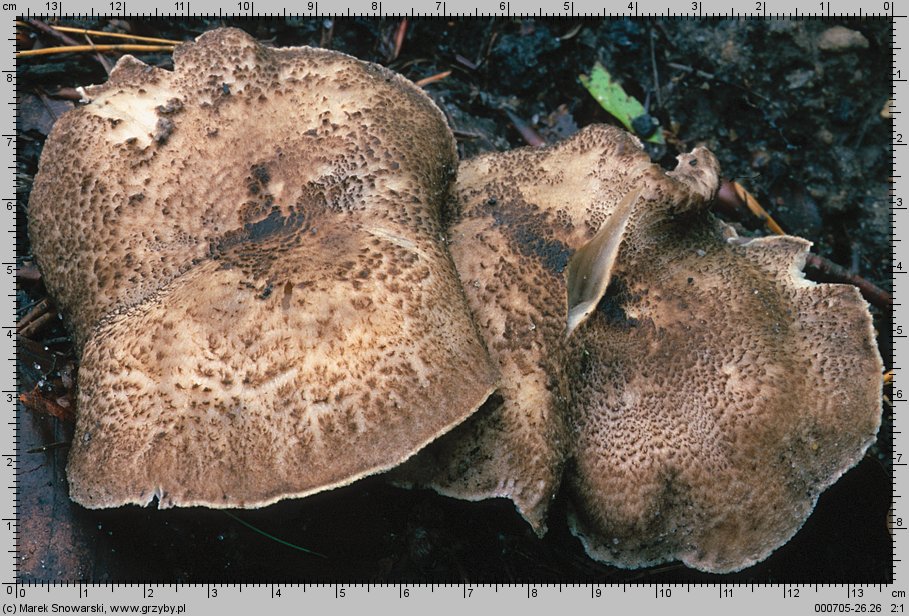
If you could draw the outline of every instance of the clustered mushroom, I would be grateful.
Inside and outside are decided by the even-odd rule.
[[[119,61],[107,84],[86,88],[86,104],[60,118],[45,146],[29,206],[30,235],[47,287],[68,316],[80,357],[77,427],[68,465],[71,497],[89,508],[158,501],[159,506],[255,507],[332,488],[392,468],[391,479],[465,499],[508,498],[539,535],[545,533],[548,507],[564,483],[572,504],[569,522],[590,556],[605,563],[634,568],[676,559],[703,571],[734,571],[759,561],[788,540],[807,519],[820,493],[862,457],[880,425],[881,365],[866,304],[852,287],[810,283],[800,274],[809,242],[791,237],[746,240],[707,211],[718,187],[718,162],[702,147],[680,157],[676,170],[666,173],[650,161],[636,138],[614,127],[592,126],[557,146],[484,155],[459,164],[443,114],[419,88],[386,69],[335,52],[306,48],[271,49],[238,30],[221,28],[175,50],[173,72],[151,68],[128,56]]]
[[[676,170],[667,174],[649,161],[635,137],[613,127],[591,126],[556,147],[489,154],[461,163],[456,198],[461,217],[451,230],[451,249],[473,312],[502,375],[503,404],[492,413],[481,411],[400,468],[404,479],[461,498],[508,497],[539,534],[544,533],[547,508],[565,478],[572,503],[570,525],[592,558],[624,567],[639,567],[676,559],[698,569],[725,573],[760,561],[794,535],[808,517],[820,493],[860,459],[875,437],[880,422],[881,366],[867,306],[855,287],[809,283],[800,273],[809,243],[793,236],[745,240],[706,210],[719,185],[717,160],[704,148],[680,156]]]

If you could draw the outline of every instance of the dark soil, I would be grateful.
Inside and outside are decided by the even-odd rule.
[[[670,167],[677,153],[704,144],[719,156],[725,174],[746,186],[788,232],[813,240],[815,251],[889,291],[892,277],[888,183],[891,172],[890,121],[881,115],[890,95],[891,22],[873,19],[851,22],[808,20],[637,21],[433,20],[409,22],[399,56],[393,56],[397,20],[260,20],[250,21],[85,21],[76,25],[185,40],[218,25],[235,25],[277,45],[323,45],[389,66],[415,81],[450,70],[450,75],[425,87],[449,116],[462,156],[526,145],[507,112],[524,121],[547,142],[556,141],[593,122],[615,123],[582,88],[577,78],[599,59],[668,131],[668,145],[651,149],[651,156]],[[68,501],[65,477],[66,445],[31,454],[26,450],[69,440],[73,423],[35,410],[33,405],[19,408],[20,578],[32,581],[396,581],[475,582],[610,581],[888,582],[891,578],[891,540],[885,521],[890,504],[891,436],[889,404],[878,443],[860,464],[823,495],[815,512],[796,537],[761,564],[731,576],[708,575],[674,565],[630,572],[595,564],[566,529],[564,500],[557,500],[545,539],[537,539],[508,501],[459,502],[424,491],[399,490],[374,477],[337,491],[236,514],[274,536],[322,553],[325,558],[302,553],[257,534],[220,511],[137,509],[88,511]],[[54,118],[68,105],[65,88],[105,81],[105,69],[93,55],[60,55],[19,61],[18,195],[20,263],[31,261],[24,223],[30,185],[44,140]],[[27,393],[38,387],[44,400],[64,399],[72,392],[74,358],[67,331],[54,319],[19,342],[20,388]],[[863,33],[868,46],[823,51],[817,41],[834,24]],[[20,317],[47,295],[32,268],[21,268],[19,297]],[[884,364],[891,367],[890,312],[874,310]],[[20,47],[56,44],[49,36],[20,31]],[[144,62],[170,67],[170,54],[137,54]],[[745,233],[767,234],[760,220],[737,220]]]

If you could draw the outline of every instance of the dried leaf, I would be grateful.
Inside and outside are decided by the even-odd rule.
[[[31,392],[25,392],[19,395],[19,399],[26,408],[33,412],[47,414],[55,417],[63,421],[70,421],[74,419],[73,406],[70,400],[65,397],[58,397],[53,400],[44,396],[38,389]]]

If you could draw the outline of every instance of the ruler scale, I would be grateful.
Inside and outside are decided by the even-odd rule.
[[[909,606],[909,530],[909,505],[905,500],[909,448],[905,447],[900,412],[907,408],[901,386],[909,323],[902,300],[903,271],[909,271],[909,254],[901,235],[909,213],[909,129],[903,110],[909,74],[906,50],[909,33],[909,2],[876,0],[858,5],[838,0],[781,3],[776,0],[653,2],[642,0],[597,5],[584,0],[523,2],[353,0],[345,4],[304,2],[288,6],[275,1],[104,1],[61,0],[17,2],[0,3],[7,24],[1,82],[5,101],[0,149],[4,156],[3,223],[11,241],[0,244],[1,278],[10,307],[4,314],[0,353],[5,354],[0,383],[8,419],[0,422],[0,511],[0,532],[6,548],[0,552],[0,602],[4,613],[119,613],[206,614],[214,610],[234,615],[258,610],[276,614],[297,614],[304,610],[339,610],[354,613],[377,609],[421,613],[431,610],[455,614],[467,609],[514,609],[517,603],[539,612],[553,608],[652,613],[675,611],[724,614],[732,610],[743,613],[905,613]],[[231,25],[275,19],[336,20],[354,16],[390,20],[531,19],[593,20],[629,17],[648,23],[670,19],[699,20],[709,23],[735,18],[753,20],[812,19],[837,24],[844,20],[882,19],[891,22],[893,42],[892,86],[890,107],[892,164],[890,199],[894,303],[893,313],[892,480],[892,575],[875,583],[803,582],[810,574],[793,581],[770,572],[758,580],[746,570],[731,577],[672,570],[672,565],[652,578],[644,571],[610,578],[594,567],[586,583],[510,583],[506,580],[405,580],[390,584],[338,579],[322,583],[283,583],[292,573],[280,580],[238,578],[231,572],[231,562],[198,583],[179,583],[181,571],[173,571],[175,580],[143,578],[141,563],[128,573],[133,577],[106,584],[89,565],[76,578],[54,579],[52,568],[40,580],[20,574],[21,555],[35,539],[19,508],[23,499],[40,499],[32,490],[42,482],[61,482],[66,449],[52,449],[66,438],[58,431],[44,436],[43,464],[24,452],[35,444],[22,438],[24,408],[17,401],[20,390],[16,368],[17,342],[19,240],[24,174],[20,174],[16,119],[21,95],[15,56],[15,19],[36,17],[66,20],[135,17],[220,20]],[[225,517],[207,516],[217,543],[226,534],[248,532]],[[128,532],[123,523],[104,515],[98,518],[98,534]],[[179,512],[164,512],[170,526],[198,529]],[[156,537],[138,536],[126,545],[94,540],[93,549],[160,541]],[[138,531],[146,531],[151,510],[146,517],[130,513]],[[497,523],[508,519],[511,504],[493,511]],[[251,514],[249,520],[269,533],[268,521]],[[264,551],[278,551],[278,545],[263,540]],[[113,556],[94,554],[102,562],[116,562]],[[85,556],[81,554],[61,555],[60,562]],[[185,549],[161,543],[163,549]],[[53,542],[53,533],[40,540]]]

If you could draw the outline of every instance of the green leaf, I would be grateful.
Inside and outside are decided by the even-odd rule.
[[[580,81],[600,105],[623,124],[631,132],[635,132],[632,123],[634,119],[646,113],[646,111],[640,102],[626,93],[619,83],[615,81],[603,65],[598,61],[591,71],[590,76],[584,75],[579,75]],[[653,143],[664,144],[665,140],[661,128],[657,129],[646,141]]]

